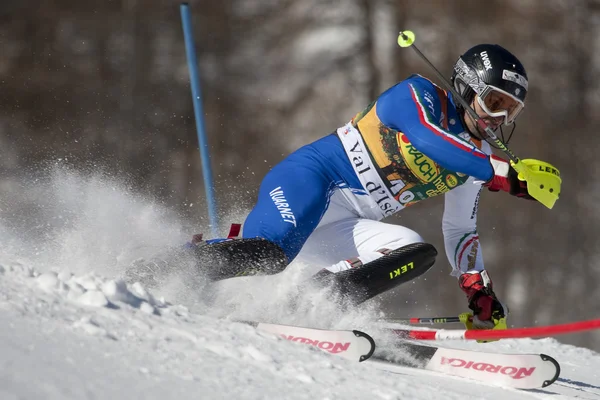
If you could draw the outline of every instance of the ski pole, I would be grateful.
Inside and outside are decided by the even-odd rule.
[[[378,320],[381,322],[416,325],[419,324],[436,324],[459,323],[466,323],[466,321],[472,321],[473,315],[469,312],[459,314],[458,316],[445,317],[441,317],[401,318],[386,318]]]
[[[446,77],[442,75],[439,71],[419,49],[414,43],[415,39],[415,33],[409,30],[400,32],[397,41],[398,45],[403,48],[411,47],[424,62],[433,70],[436,75],[475,122],[485,133],[487,141],[494,144],[507,155],[513,168],[517,171],[521,179],[527,181],[529,194],[545,206],[551,209],[558,198],[560,191],[561,180],[559,171],[554,167],[547,163],[537,160],[527,160],[521,161],[495,134],[491,127],[480,117],[460,94],[456,90]]]
[[[420,324],[438,324],[455,323],[462,322],[458,316],[454,316],[452,317],[435,317],[413,318],[391,318],[381,319],[380,322],[415,325]]]

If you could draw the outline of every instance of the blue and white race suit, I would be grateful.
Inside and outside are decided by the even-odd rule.
[[[274,167],[262,181],[256,205],[244,222],[243,237],[262,237],[278,244],[283,248],[289,260],[297,260],[315,267],[314,272],[323,267],[335,272],[350,268],[349,258],[358,257],[364,264],[382,256],[380,249],[395,249],[411,243],[425,241],[417,232],[402,226],[384,223],[379,220],[402,210],[419,201],[441,194],[446,197],[442,224],[446,254],[455,276],[467,270],[484,268],[477,230],[477,212],[481,183],[491,179],[494,172],[489,160],[490,144],[475,140],[465,131],[451,95],[423,77],[414,75],[383,92],[379,98],[337,131],[297,150]]]

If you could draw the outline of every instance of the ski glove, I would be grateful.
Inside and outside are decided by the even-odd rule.
[[[497,325],[500,323],[506,323],[504,319],[509,312],[497,298],[492,289],[492,282],[485,270],[481,271],[471,270],[459,276],[459,286],[466,293],[469,304],[469,308],[473,311],[472,327],[476,329],[498,329]]]
[[[491,191],[496,192],[501,190],[507,192],[512,195],[530,200],[535,200],[529,195],[526,181],[522,181],[518,179],[518,173],[511,167],[509,163],[501,158],[491,154],[490,161],[494,171],[494,176],[487,182],[482,185],[486,187]]]

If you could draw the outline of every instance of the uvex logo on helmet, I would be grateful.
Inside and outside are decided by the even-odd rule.
[[[482,60],[486,71],[492,69],[492,65],[488,55],[487,52],[488,51],[484,51],[480,53],[480,56]]]

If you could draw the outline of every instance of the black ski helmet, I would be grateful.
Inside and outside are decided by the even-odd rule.
[[[451,82],[458,93],[470,104],[473,100],[476,94],[483,96],[491,89],[497,89],[510,95],[524,106],[524,102],[528,88],[528,81],[527,74],[523,65],[514,55],[504,48],[496,44],[481,44],[471,48],[461,55],[455,64]]]

